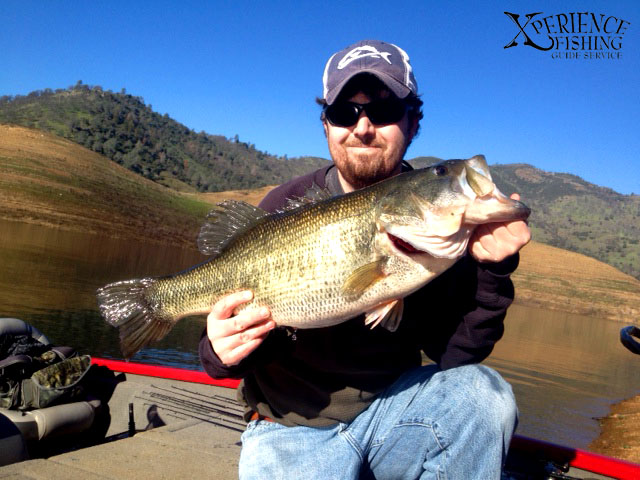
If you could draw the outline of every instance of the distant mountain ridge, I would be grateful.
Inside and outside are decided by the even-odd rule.
[[[0,123],[9,123],[40,129],[71,140],[107,157],[135,172],[158,183],[183,192],[206,192],[249,189],[278,184],[326,164],[328,160],[315,157],[289,159],[257,151],[253,145],[220,136],[194,132],[166,115],[155,113],[140,97],[106,91],[99,87],[90,87],[80,84],[65,90],[43,90],[24,96],[0,96]],[[640,196],[620,194],[608,188],[597,186],[571,174],[547,172],[526,164],[491,165],[494,181],[505,194],[518,192],[533,211],[530,222],[535,240],[588,255],[614,266],[640,279]],[[418,157],[409,161],[417,168],[439,161],[437,157]]]
[[[219,135],[211,135],[204,132],[196,133],[168,116],[157,113],[140,98],[122,92],[115,93],[97,86],[91,87],[80,83],[67,89],[34,91],[25,96],[0,96],[0,122],[40,129],[73,141],[103,155],[146,178],[181,191],[204,192],[251,188],[279,183],[325,164],[328,160],[315,157],[303,157],[288,159],[257,150],[253,145],[240,141],[237,136],[231,140]]]

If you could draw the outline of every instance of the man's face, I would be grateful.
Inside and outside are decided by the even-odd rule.
[[[374,125],[363,111],[355,124],[348,127],[334,126],[325,119],[324,126],[331,156],[338,169],[341,182],[346,192],[370,185],[400,172],[400,164],[408,146],[416,131],[417,121],[410,126],[407,113],[396,123],[381,125]],[[360,91],[344,100],[356,103],[365,104],[373,100],[370,96]],[[379,92],[376,97],[385,98],[391,94],[385,89]],[[336,101],[345,101],[341,99]]]

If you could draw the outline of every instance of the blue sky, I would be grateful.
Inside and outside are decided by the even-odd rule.
[[[321,94],[321,78],[325,61],[334,52],[363,38],[376,38],[397,44],[408,51],[425,105],[421,132],[406,156],[432,155],[444,158],[461,158],[483,152],[490,163],[528,163],[548,171],[572,173],[622,193],[640,193],[640,1],[553,1],[455,2],[418,1],[316,2],[119,1],[85,2],[7,0],[0,3],[0,95],[15,95],[46,88],[67,88],[78,81],[140,96],[160,114],[166,113],[193,130],[239,138],[271,154],[294,156],[309,155],[329,157],[314,98]],[[626,21],[620,48],[599,50],[622,55],[617,59],[552,58],[552,53],[564,50],[541,51],[522,44],[526,38],[504,11],[520,14],[520,24],[533,41],[541,46],[551,42],[546,34],[536,34],[533,23],[545,17],[573,12],[591,12]],[[527,13],[543,12],[524,27]],[[616,20],[610,20],[608,36],[621,36],[612,30]],[[518,34],[518,46],[503,49]]]

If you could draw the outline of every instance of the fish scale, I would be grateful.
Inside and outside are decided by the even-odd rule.
[[[367,322],[394,330],[401,317],[401,299],[424,285],[455,263],[464,253],[473,228],[464,218],[473,217],[473,224],[524,218],[530,213],[526,206],[501,194],[492,183],[483,156],[468,160],[448,161],[425,169],[408,172],[346,195],[310,201],[292,210],[272,215],[241,202],[223,202],[212,211],[198,241],[201,250],[214,254],[209,260],[184,272],[164,277],[117,282],[99,289],[97,294],[101,313],[109,323],[119,328],[123,355],[128,358],[152,341],[162,338],[181,317],[197,314],[206,314],[217,300],[228,293],[248,289],[253,291],[253,299],[238,310],[268,306],[275,324],[300,328],[316,328],[334,325],[367,312]],[[412,249],[403,248],[394,237]]]

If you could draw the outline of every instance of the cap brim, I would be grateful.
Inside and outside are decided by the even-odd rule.
[[[399,98],[404,98],[408,96],[411,91],[408,87],[387,74],[371,69],[362,69],[354,73],[339,83],[335,88],[328,92],[325,99],[328,105],[333,104],[347,83],[356,76],[364,73],[368,73],[375,76]]]

